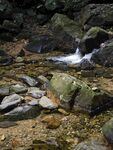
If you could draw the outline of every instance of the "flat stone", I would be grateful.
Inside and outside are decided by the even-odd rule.
[[[58,104],[54,102],[50,99],[45,96],[44,96],[40,99],[39,104],[42,108],[50,109],[54,109],[58,108]]]
[[[19,84],[14,84],[16,85],[12,85],[10,88],[10,93],[17,93],[18,94],[27,92],[28,89],[26,89],[28,88],[23,85]]]
[[[32,87],[37,86],[38,82],[37,80],[29,76],[25,75],[20,75],[22,76],[18,77],[30,86]]]
[[[46,91],[43,91],[38,88],[34,87],[32,87],[28,89],[27,95],[28,95],[34,98],[40,98],[45,95],[46,95]]]

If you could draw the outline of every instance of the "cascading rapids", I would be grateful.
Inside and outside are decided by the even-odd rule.
[[[86,59],[90,62],[93,52],[94,54],[97,50],[98,49],[94,49],[91,53],[87,54],[86,53],[83,57],[82,54],[80,52],[79,48],[77,48],[75,53],[67,56],[62,56],[49,58],[49,60],[55,61],[56,63],[56,61],[59,62],[64,62],[70,64],[75,64],[79,63],[84,59]]]

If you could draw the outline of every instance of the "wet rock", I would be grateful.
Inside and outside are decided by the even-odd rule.
[[[21,75],[18,77],[30,86],[33,87],[33,86],[37,86],[38,82],[37,80],[29,76],[25,75]]]
[[[4,119],[7,120],[11,120],[12,121],[13,120],[18,121],[16,120],[30,119],[37,117],[40,113],[40,108],[37,106],[26,105],[22,106],[19,106],[14,109],[11,111],[5,114],[4,115]]]
[[[23,98],[20,96],[16,94],[12,94],[14,95],[7,96],[4,98],[0,106],[0,112],[7,112],[13,109],[18,106],[19,102],[20,104]]]
[[[33,143],[33,148],[37,150],[40,150],[42,147],[44,150],[48,150],[48,149],[52,150],[56,150],[60,149],[59,145],[55,139],[51,138],[49,138],[49,139],[45,141],[43,140],[44,141],[38,140],[34,140]]]
[[[103,45],[98,51],[93,54],[91,59],[93,59],[91,60],[98,64],[105,66],[109,66],[107,67],[113,66],[113,39],[110,40],[104,43],[104,47]]]
[[[46,91],[43,91],[38,88],[34,87],[32,87],[28,89],[27,95],[28,95],[35,98],[40,98],[45,95],[46,95]]]
[[[110,144],[113,144],[113,117],[112,119],[105,123],[105,124],[102,129],[103,133],[107,140]]]
[[[10,127],[18,125],[17,124],[17,123],[9,121],[2,121],[4,122],[0,122],[0,128],[9,128]]]
[[[78,64],[78,68],[80,68],[80,70],[93,70],[95,66],[92,62],[87,60],[88,59],[84,59]]]
[[[103,29],[99,27],[93,27],[89,30],[88,31],[83,38],[80,44],[80,50],[82,53],[83,54],[89,53],[93,51],[95,49],[97,49],[101,46],[99,45],[109,39],[109,35],[108,32]]]
[[[26,45],[26,50],[31,51],[29,52],[42,53],[49,52],[57,49],[58,46],[56,45],[58,45],[56,40],[51,36],[47,35],[42,35],[40,36],[39,36],[32,38],[27,46]]]
[[[80,80],[74,77],[67,74],[61,73],[53,73],[53,76],[50,82],[50,89],[58,96],[60,100],[61,106],[68,109],[72,109],[75,111],[87,112],[91,114],[94,114],[102,110],[111,106],[113,102],[113,96],[111,95],[110,95],[104,91],[100,90],[102,91],[97,92],[92,90],[87,84]]]
[[[86,141],[79,144],[74,148],[72,149],[75,150],[109,150],[109,149],[104,143],[97,141],[99,140],[91,139],[93,140]]]
[[[51,27],[54,32],[54,34],[56,38],[57,40],[58,38],[59,43],[59,47],[60,49],[65,51],[66,52],[74,52],[78,45],[79,39],[81,37],[82,33],[78,22],[76,22],[70,19],[65,15],[56,13],[52,18],[51,21]]]
[[[13,58],[9,55],[3,50],[0,50],[0,65],[3,66],[1,65],[5,66],[3,65],[9,65],[13,62]]]
[[[41,121],[42,121],[42,122],[47,124],[47,128],[51,129],[55,129],[59,127],[61,124],[60,118],[59,120],[57,117],[56,117],[52,115],[46,115],[48,116],[44,116]]]
[[[50,99],[45,96],[44,96],[40,99],[39,104],[42,108],[49,109],[54,109],[58,108],[58,104],[54,102]]]
[[[10,93],[15,93],[19,94],[22,93],[26,93],[28,89],[23,85],[19,84],[14,84],[16,85],[12,85],[10,88]]]

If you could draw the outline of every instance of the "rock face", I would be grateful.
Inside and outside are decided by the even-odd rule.
[[[68,48],[67,49],[67,50],[72,51],[73,49],[75,50],[77,46],[79,38],[81,35],[82,34],[79,24],[74,21],[70,19],[65,15],[59,14],[57,13],[52,17],[51,22],[52,26],[51,26],[54,31],[56,38],[58,38],[62,45],[61,47],[61,49],[64,44],[65,48],[64,49]]]
[[[101,143],[96,140],[92,139],[93,140],[86,141],[81,143],[76,146],[73,150],[110,150],[106,147],[108,146],[106,146],[102,143]]]
[[[97,49],[101,46],[99,45],[109,39],[109,34],[103,29],[99,27],[93,27],[89,30],[88,31],[83,38],[80,44],[80,51],[84,54],[89,53],[93,51],[93,49]]]
[[[79,110],[80,111],[84,111],[90,113],[96,113],[101,110],[107,108],[105,107],[111,104],[112,104],[113,100],[112,96],[107,93],[103,91],[97,91],[97,92],[92,90],[87,84],[79,80],[78,79],[67,74],[61,73],[54,73],[52,78],[50,82],[50,88],[60,99],[61,105],[66,108],[70,109],[70,108],[74,110],[75,111]]]
[[[102,127],[103,133],[107,140],[110,144],[113,144],[113,118],[107,122],[103,127],[103,129]]]
[[[95,53],[92,55],[92,59],[95,63],[105,66],[113,66],[113,39],[111,39],[111,40],[107,42],[102,44],[101,48]]]

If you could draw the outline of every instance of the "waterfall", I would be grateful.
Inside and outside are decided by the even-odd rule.
[[[62,56],[49,58],[49,60],[63,62],[70,64],[75,64],[80,63],[83,59],[87,59],[89,62],[91,60],[92,54],[96,52],[97,50],[98,49],[94,49],[91,53],[85,54],[83,57],[82,55],[79,49],[80,48],[77,48],[75,53],[67,56]]]

